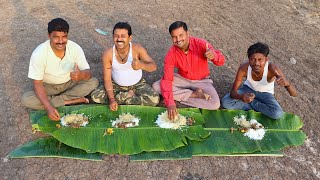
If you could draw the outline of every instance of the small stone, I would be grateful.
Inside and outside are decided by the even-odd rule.
[[[296,62],[297,62],[295,58],[291,57],[290,59],[289,57],[289,62],[292,64],[296,64]]]
[[[157,28],[157,25],[151,24],[153,25],[147,25],[150,27],[148,28],[155,29]]]
[[[3,162],[6,163],[10,161],[10,157],[8,156],[7,156],[3,158]]]

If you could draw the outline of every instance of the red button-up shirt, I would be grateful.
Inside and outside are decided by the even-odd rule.
[[[204,57],[204,53],[207,51],[206,47],[207,41],[193,37],[189,37],[189,49],[187,54],[185,53],[177,47],[173,45],[169,50],[165,58],[164,63],[164,74],[162,78],[160,83],[161,91],[164,101],[167,106],[175,105],[172,89],[172,84],[174,76],[173,77],[174,72],[174,68],[178,68],[178,73],[183,77],[187,79],[194,80],[199,80],[203,79],[209,75],[210,73],[208,64],[208,60]],[[212,61],[215,65],[220,66],[224,65],[225,60],[224,56],[219,50],[215,50],[210,43],[209,47],[214,53],[214,59],[209,61]]]

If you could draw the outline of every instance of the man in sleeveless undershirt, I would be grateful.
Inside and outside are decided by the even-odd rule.
[[[268,58],[269,50],[268,45],[259,42],[249,47],[248,52],[247,50],[248,61],[244,63],[239,67],[231,92],[225,96],[222,100],[222,106],[228,109],[255,110],[273,119],[280,119],[283,115],[283,111],[280,105],[276,100],[274,96],[274,84],[275,82],[279,85],[285,88],[289,93],[293,97],[297,96],[297,92],[293,84],[288,81],[283,73],[280,68],[273,63],[269,62]],[[245,82],[241,86],[243,78],[246,78]]]
[[[159,103],[159,95],[152,88],[142,77],[142,71],[152,72],[156,70],[157,66],[153,59],[150,57],[145,48],[138,44],[132,43],[132,33],[131,26],[125,22],[119,22],[114,26],[113,33],[113,38],[114,46],[111,48],[106,50],[103,55],[103,70],[104,84],[94,91],[91,95],[93,101],[97,103],[109,104],[110,109],[115,112],[118,108],[118,104],[136,105],[155,106]]]

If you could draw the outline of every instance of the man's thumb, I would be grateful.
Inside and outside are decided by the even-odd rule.
[[[209,44],[207,42],[206,44],[206,50],[210,49],[209,48]]]
[[[80,70],[77,63],[75,63],[74,70],[75,71],[80,71]]]
[[[275,70],[275,74],[276,78],[282,77],[281,76],[277,70],[276,68]]]

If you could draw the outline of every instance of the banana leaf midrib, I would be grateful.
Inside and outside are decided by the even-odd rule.
[[[300,131],[302,130],[290,129],[265,129],[267,131],[278,132],[282,132],[282,131],[286,132],[290,131],[288,132],[293,132]],[[223,131],[227,130],[230,131],[230,128],[203,128],[206,130],[215,130],[220,131],[218,130]],[[237,131],[236,129],[235,127],[235,131]]]
[[[145,129],[159,129],[170,130],[183,131],[185,129],[194,127],[203,126],[201,125],[196,125],[192,126],[186,126],[176,129],[169,128],[153,127],[132,127],[124,128],[108,127],[95,127],[97,126],[91,127],[87,127],[73,128],[67,127],[57,128],[45,127],[45,129],[54,129],[58,130],[64,128],[68,128],[76,130],[77,129],[88,129],[101,130],[105,130],[109,128],[112,128],[113,130],[117,129],[118,130],[123,130],[138,129],[136,130]],[[212,129],[210,128],[203,128],[206,129]]]

